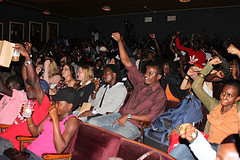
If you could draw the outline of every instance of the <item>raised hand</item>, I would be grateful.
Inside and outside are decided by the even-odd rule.
[[[181,32],[182,31],[177,30],[179,31],[176,31],[176,35],[179,36]]]
[[[225,75],[223,71],[221,70],[217,72],[216,75],[216,76],[220,78],[224,78]]]
[[[27,50],[25,49],[23,45],[16,43],[14,48],[13,46],[13,48],[21,53],[21,55],[25,57],[29,56],[29,54]]]
[[[215,58],[213,59],[208,63],[212,63],[210,64],[215,65],[222,63],[222,62],[219,57],[215,56],[217,57],[213,57]]]
[[[172,40],[176,38],[176,35],[173,35],[171,36]]]
[[[153,39],[155,39],[155,35],[156,34],[152,33],[148,35]]]
[[[97,80],[94,80],[94,84],[95,86],[94,91],[98,91],[98,90],[100,86],[101,81],[99,77]]]
[[[240,54],[240,50],[237,48],[232,44],[227,48],[228,53],[234,54],[238,55],[236,54]]]
[[[45,60],[44,65],[45,66],[49,66],[50,64],[50,60]]]
[[[112,33],[112,38],[118,42],[121,41],[120,33],[118,32],[114,32],[116,33]]]
[[[197,138],[198,134],[198,133],[193,125],[189,123],[184,123],[186,124],[182,124],[180,130],[180,137],[184,139],[186,139],[190,142],[195,140]]]
[[[54,121],[58,120],[58,109],[57,108],[54,104],[50,106],[48,110],[49,115],[53,121]]]
[[[28,42],[25,42],[24,44],[25,48],[30,55],[31,52],[32,44]]]

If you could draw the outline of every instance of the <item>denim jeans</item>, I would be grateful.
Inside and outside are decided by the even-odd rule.
[[[102,116],[91,118],[88,122],[88,123],[105,129],[116,133],[121,135],[129,139],[131,139],[133,140],[140,136],[140,132],[138,128],[133,124],[128,121],[125,122],[125,126],[118,125],[118,123],[116,123],[113,127],[113,123],[122,115],[119,113],[112,113],[114,114],[110,114]]]
[[[0,156],[5,154],[3,154],[4,150],[5,150],[9,148],[14,148],[13,144],[8,140],[3,138],[0,136]]]
[[[169,154],[170,155],[178,160],[195,160],[195,158],[193,152],[192,153],[188,145],[184,144],[180,144],[182,143],[178,144]]]

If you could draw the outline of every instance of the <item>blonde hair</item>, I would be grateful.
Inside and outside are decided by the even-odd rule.
[[[86,84],[88,81],[93,82],[94,80],[94,76],[93,71],[90,65],[86,64],[84,65],[79,66],[81,67],[84,75],[84,78],[82,82],[82,85],[80,86],[81,81],[77,81],[74,86],[74,88],[78,90],[79,89],[85,86],[86,86]]]
[[[49,73],[49,77],[55,76],[54,75],[59,73],[59,70],[57,64],[54,59],[51,59],[50,62],[49,66],[50,70]]]

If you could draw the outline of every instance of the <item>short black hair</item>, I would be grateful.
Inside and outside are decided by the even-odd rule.
[[[117,65],[113,64],[109,64],[104,68],[110,68],[113,73],[116,73],[116,83],[119,82],[123,81],[122,80],[121,71],[119,67]]]
[[[150,67],[157,67],[157,73],[158,75],[162,75],[163,74],[163,70],[161,65],[155,62],[152,62],[147,65]]]
[[[231,79],[227,80],[224,86],[228,85],[236,87],[238,90],[238,96],[240,96],[240,81],[236,79]]]
[[[11,81],[15,86],[15,84],[19,84],[19,89],[22,89],[23,87],[23,80],[20,76],[16,75],[9,77],[6,81],[6,83],[10,83]]]
[[[239,146],[240,142],[240,139],[239,134],[233,134],[231,135],[230,135],[224,139],[221,143],[222,144],[232,143],[235,144],[237,150],[240,157],[240,144]]]

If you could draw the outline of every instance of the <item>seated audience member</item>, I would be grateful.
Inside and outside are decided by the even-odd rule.
[[[203,68],[204,63],[205,65],[206,60],[206,56],[204,52],[202,52],[201,48],[200,50],[201,45],[200,41],[197,40],[193,42],[193,48],[191,48],[183,47],[180,43],[180,39],[178,37],[181,32],[179,31],[177,31],[176,34],[177,38],[176,36],[176,44],[177,48],[181,51],[184,51],[188,52],[189,56],[189,60],[188,62],[189,64],[193,64],[199,67],[199,68]]]
[[[87,121],[87,117],[85,116],[91,116],[88,119],[95,116],[100,115],[104,115],[108,112],[112,113],[117,112],[118,112],[120,108],[123,104],[126,96],[127,94],[127,90],[122,81],[121,83],[121,75],[120,70],[117,65],[112,64],[108,64],[105,68],[103,72],[103,81],[106,84],[100,87],[100,80],[95,80],[95,87],[90,97],[89,98],[89,103],[91,103],[93,107],[93,109],[86,111],[79,115],[80,119],[86,122]]]
[[[192,81],[190,80],[196,80],[194,79],[198,76],[197,75],[202,69],[196,66],[191,66],[193,67],[190,67],[181,84],[180,89],[183,90],[191,89],[192,87]],[[213,87],[212,82],[208,82],[204,81],[202,85],[202,87],[207,94],[212,97],[213,95]]]
[[[216,150],[218,146],[222,141],[225,138],[229,135],[233,134],[237,134],[240,129],[240,102],[238,102],[240,99],[240,81],[233,79],[226,82],[220,96],[220,101],[216,99],[211,97],[203,90],[202,85],[204,78],[212,69],[214,65],[221,63],[221,60],[217,57],[216,57],[210,61],[197,76],[192,86],[193,90],[196,95],[206,107],[210,113],[207,116],[207,121],[204,132],[209,135],[208,142],[211,143],[212,148]],[[186,158],[190,159],[194,159],[188,147],[184,144],[180,144],[169,153],[169,154],[178,159],[182,159]],[[187,154],[182,155],[183,152]]]
[[[0,124],[4,124],[11,125],[14,121],[18,115],[21,109],[23,103],[24,104],[27,100],[27,96],[25,91],[23,89],[22,91],[23,85],[23,81],[21,77],[17,76],[12,76],[8,78],[5,85],[4,84],[0,78],[0,94],[5,96],[0,100]]]
[[[94,72],[94,77],[96,78],[100,78],[101,79],[103,75],[103,69],[102,71],[103,65],[103,60],[101,59],[97,59],[94,64],[93,70]]]
[[[187,92],[180,89],[180,85],[182,81],[182,79],[181,75],[178,71],[174,63],[170,61],[166,61],[164,62],[163,63],[163,67],[164,75],[161,79],[161,85],[163,89],[164,89],[168,100],[179,102],[181,101],[181,98],[185,97]]]
[[[88,102],[88,99],[94,88],[94,77],[93,72],[90,65],[86,64],[80,66],[78,70],[77,77],[78,77],[78,81],[75,83],[74,87],[77,92],[79,100],[79,105],[81,106],[84,102]],[[74,111],[73,113],[74,115],[78,115],[79,111]],[[80,110],[80,107],[79,108]]]
[[[142,127],[138,124],[138,121],[150,121],[154,119],[158,115],[164,112],[166,105],[166,96],[162,88],[159,83],[161,77],[162,71],[161,67],[156,65],[151,65],[147,66],[147,70],[145,75],[138,71],[136,66],[131,63],[124,48],[122,41],[120,39],[120,33],[113,33],[112,37],[118,42],[121,60],[123,64],[124,64],[128,71],[128,75],[129,79],[134,87],[133,93],[130,97],[125,106],[120,109],[119,113],[115,113],[99,117],[94,118],[89,120],[89,123],[106,129],[112,131],[130,139],[134,139],[141,135],[138,128]]]
[[[22,67],[22,74],[26,89],[27,93],[27,98],[34,101],[35,103],[34,108],[33,106],[34,111],[32,117],[34,124],[37,125],[46,117],[48,113],[48,109],[50,106],[50,102],[48,97],[45,93],[44,95],[44,89],[47,93],[48,91],[48,85],[46,81],[42,80],[40,81],[37,75],[34,67],[30,58],[30,52],[29,43],[26,43],[26,49],[21,45],[20,44],[16,44],[15,49],[19,51],[23,57],[25,57],[24,65]],[[7,148],[13,147],[19,150],[20,146],[19,142],[16,140],[16,136],[20,135],[25,136],[31,136],[30,132],[29,132],[26,119],[21,116],[18,116],[12,125],[2,133],[0,135],[0,155],[2,155],[4,150],[9,149]],[[28,81],[29,85],[25,82]]]
[[[44,64],[44,68],[43,79],[47,82],[49,83],[49,87],[52,89],[57,85],[61,78],[61,75],[60,77],[58,67],[54,59],[48,59],[46,60],[45,60]]]
[[[62,78],[58,83],[54,89],[50,89],[50,95],[54,95],[55,94],[61,89],[68,87],[73,87],[76,81],[75,80],[75,75],[73,66],[70,64],[67,63],[63,65],[62,74]]]
[[[72,111],[77,107],[78,103],[77,94],[73,88],[69,87],[61,90],[55,95],[51,97],[57,102],[48,109],[48,115],[39,125],[35,125],[33,121],[32,116],[29,118],[27,118],[27,122],[28,128],[32,136],[38,136],[37,139],[32,142],[28,147],[22,150],[30,154],[29,159],[40,160],[43,153],[62,153],[68,145],[76,131],[78,126],[78,120],[76,116],[72,115]],[[1,159],[9,159],[5,156],[2,156]],[[23,112],[28,107],[24,106]]]
[[[188,123],[182,125],[185,127],[181,127],[180,133],[181,138],[186,139],[188,140],[190,144],[189,146],[191,150],[198,159],[199,160],[239,160],[240,156],[240,139],[239,134],[233,134],[226,137],[221,143],[219,147],[217,152],[211,148],[211,146],[201,133],[201,132],[194,128],[194,126]]]

